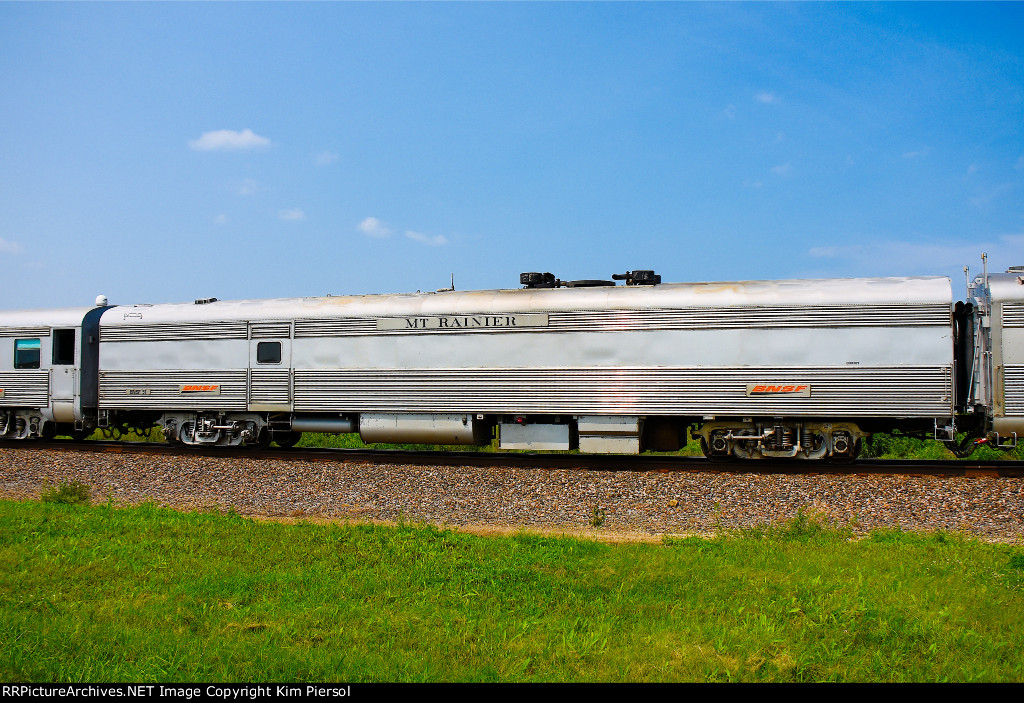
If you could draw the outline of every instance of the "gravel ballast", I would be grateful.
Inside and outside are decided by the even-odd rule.
[[[667,534],[704,534],[789,520],[801,510],[816,513],[863,532],[877,528],[957,532],[991,540],[1020,541],[1024,538],[1024,479],[986,476],[954,477],[887,475],[712,473],[416,466],[343,462],[157,455],[0,448],[0,498],[37,500],[44,489],[68,480],[91,485],[94,504],[111,499],[116,506],[150,501],[180,509],[229,510],[259,518],[421,522],[481,532],[535,531],[588,535],[608,539],[651,539]]]

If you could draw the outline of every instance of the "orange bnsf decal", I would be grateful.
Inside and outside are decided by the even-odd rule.
[[[802,397],[811,397],[811,386],[808,384],[787,384],[783,385],[767,384],[746,384],[746,396],[765,395],[786,395]]]
[[[220,393],[220,384],[186,384],[179,387],[179,392],[183,394],[186,393],[199,393],[219,395]]]

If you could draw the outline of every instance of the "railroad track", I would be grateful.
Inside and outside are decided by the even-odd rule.
[[[776,460],[714,461],[701,457],[654,455],[602,455],[582,454],[393,450],[318,448],[267,449],[247,447],[200,447],[151,442],[88,441],[53,440],[28,442],[0,441],[0,449],[12,448],[57,450],[72,452],[105,452],[164,455],[208,456],[222,458],[260,458],[289,461],[320,461],[437,466],[468,466],[626,471],[647,471],[713,473],[780,474],[831,474],[852,475],[865,474],[1024,477],[1024,461],[932,460],[928,461],[910,460],[860,459],[850,463],[811,462],[780,459]]]

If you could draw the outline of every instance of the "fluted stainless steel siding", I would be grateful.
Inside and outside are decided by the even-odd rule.
[[[11,407],[44,408],[49,406],[49,369],[39,370],[21,370],[13,372],[0,372],[0,388],[4,388],[4,393],[0,400],[0,407]]]
[[[950,306],[946,304],[909,304],[901,305],[847,306],[843,305],[617,310],[548,311],[548,325],[533,327],[503,327],[377,330],[377,318],[346,318],[296,319],[295,324],[295,338],[346,336],[372,334],[490,334],[555,331],[619,331],[717,329],[755,329],[801,327],[895,327],[948,326],[950,322]],[[494,311],[484,311],[478,315],[491,315]],[[533,311],[510,313],[501,314],[528,314]]]
[[[460,369],[295,370],[295,411],[333,411],[537,413],[552,414],[731,415],[936,417],[951,415],[951,368],[947,366],[919,366],[911,367],[831,368],[756,367],[721,369],[679,368],[514,368]],[[811,384],[811,397],[774,396],[746,397],[748,383]]]
[[[1005,414],[1009,416],[1024,416],[1024,365],[1007,365],[1004,369],[1004,386]]]
[[[291,323],[287,321],[276,321],[274,322],[250,323],[250,335],[252,339],[265,338],[275,338],[282,339],[289,338],[291,334]]]
[[[33,338],[38,337],[50,337],[50,327],[0,327],[0,338],[21,337]]]
[[[220,410],[247,410],[246,369],[238,370],[204,371],[147,371],[143,370],[127,371],[101,371],[99,382],[99,406],[103,409],[149,409]],[[216,385],[220,386],[218,395],[200,393],[181,393],[182,385]],[[149,390],[148,394],[131,395],[128,391]]]
[[[1002,323],[1004,327],[1024,327],[1024,304],[1016,303],[1002,303]]]
[[[251,375],[250,404],[288,404],[290,400],[290,373],[289,369],[277,370],[262,370],[252,369]]]
[[[246,322],[225,321],[221,322],[195,323],[167,323],[106,326],[101,327],[101,342],[127,342],[158,341],[244,339],[248,339],[248,327]]]

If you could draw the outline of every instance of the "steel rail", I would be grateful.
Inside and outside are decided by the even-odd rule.
[[[437,466],[460,466],[623,471],[647,471],[766,474],[821,474],[854,475],[865,474],[1024,477],[1024,461],[956,460],[902,460],[862,459],[843,463],[778,459],[713,461],[703,457],[667,455],[604,455],[559,453],[436,451],[321,448],[200,447],[148,442],[85,441],[58,440],[44,441],[0,441],[0,449],[43,449],[77,452],[114,452],[118,453],[205,456],[224,458],[253,458],[289,461],[320,461]]]

